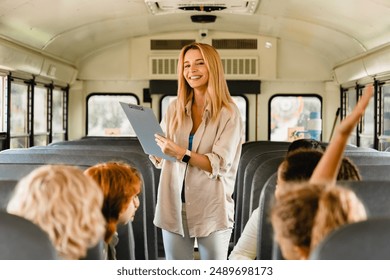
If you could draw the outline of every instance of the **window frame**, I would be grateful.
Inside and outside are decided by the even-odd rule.
[[[382,106],[378,92],[378,84],[375,80],[374,83],[369,83],[362,85],[357,84],[353,86],[342,88],[340,88],[341,108],[340,120],[342,120],[351,112],[347,111],[348,105],[348,101],[349,97],[346,95],[351,91],[354,93],[355,103],[353,107],[355,106],[362,95],[366,86],[370,85],[374,85],[373,108],[374,106],[373,127],[373,131],[371,136],[373,137],[372,141],[373,149],[378,149],[379,141],[378,135],[380,127],[380,119],[381,111],[383,110]],[[363,127],[365,126],[365,119],[367,118],[366,111],[360,119],[355,129],[355,131],[348,140],[348,144],[354,145],[358,147],[361,147]],[[352,135],[356,137],[356,143],[352,143],[351,139]]]
[[[140,105],[140,101],[138,96],[134,93],[130,92],[92,92],[88,94],[86,98],[86,109],[85,128],[85,135],[87,136],[91,136],[88,134],[89,128],[89,102],[90,98],[92,98],[98,96],[127,96],[134,97],[137,103],[136,104],[136,105]],[[124,135],[119,135],[119,137],[122,136]],[[104,137],[109,137],[107,136],[101,136]]]
[[[276,93],[271,96],[268,101],[268,113],[267,118],[268,123],[267,140],[270,141],[275,141],[277,142],[279,140],[271,140],[271,134],[272,116],[272,112],[271,107],[273,99],[279,97],[299,97],[306,98],[310,97],[311,98],[315,98],[319,99],[320,105],[320,118],[323,119],[323,112],[322,114],[323,108],[323,100],[322,96],[316,93]],[[321,142],[323,138],[323,133],[321,133]],[[320,131],[323,131],[323,126],[322,124],[322,130]]]
[[[37,146],[34,139],[35,137],[45,135],[46,139],[46,145],[52,143],[53,136],[52,123],[52,91],[55,87],[61,93],[64,101],[62,109],[63,113],[63,140],[68,140],[68,107],[69,85],[65,87],[57,86],[52,82],[48,83],[42,82],[36,82],[34,78],[30,79],[16,76],[9,74],[7,77],[6,108],[7,112],[6,118],[7,136],[5,148],[11,148],[11,140],[19,138],[24,140],[23,148],[28,148],[33,146]],[[22,135],[12,135],[11,130],[11,119],[13,112],[11,111],[12,99],[11,91],[14,84],[26,85],[27,97],[26,114],[24,117],[26,120],[27,132]],[[46,132],[39,132],[37,135],[34,130],[34,120],[35,116],[34,109],[35,98],[34,93],[37,87],[44,88],[47,90],[46,121]]]
[[[385,119],[389,120],[386,124],[390,123],[390,118],[387,117],[390,116],[390,110],[385,112],[385,109],[390,109],[390,106],[385,106],[385,97],[384,88],[388,89],[386,92],[386,97],[390,98],[390,80],[385,82],[381,82],[375,83],[377,88],[376,109],[377,107],[376,116],[377,131],[376,135],[377,137],[375,138],[377,145],[377,149],[380,151],[386,151],[390,150],[390,135],[384,134],[384,132],[389,130],[385,125]]]

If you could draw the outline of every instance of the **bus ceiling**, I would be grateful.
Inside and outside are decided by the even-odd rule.
[[[364,75],[374,75],[384,67],[380,64],[389,60],[390,16],[390,2],[386,0],[338,0],[318,1],[308,0],[296,1],[274,0],[261,0],[245,1],[241,0],[221,1],[162,0],[158,1],[150,0],[119,1],[101,0],[94,1],[62,0],[55,1],[49,0],[0,1],[0,50],[8,56],[0,58],[0,68],[28,71],[47,77],[61,75],[63,81],[72,83],[77,75],[77,70],[84,59],[97,51],[119,43],[141,37],[165,39],[192,39],[209,41],[215,38],[253,38],[257,36],[264,36],[277,40],[280,53],[286,48],[301,50],[320,56],[329,64],[328,68],[335,71],[335,80],[341,82]],[[191,21],[193,15],[202,17],[213,16],[215,21],[209,23]],[[350,63],[358,64],[361,73],[348,73]]]

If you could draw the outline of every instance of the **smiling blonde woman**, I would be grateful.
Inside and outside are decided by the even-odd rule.
[[[156,141],[163,153],[178,159],[174,162],[150,156],[157,168],[162,168],[159,184],[158,198],[154,223],[158,227],[162,229],[165,254],[166,259],[193,259],[194,240],[197,239],[201,259],[226,259],[232,229],[234,221],[234,202],[232,197],[242,144],[244,140],[244,128],[238,108],[231,98],[224,75],[221,59],[215,48],[209,45],[200,43],[194,43],[184,47],[179,55],[178,70],[178,99],[170,105],[162,122],[162,127],[167,136],[156,135]]]

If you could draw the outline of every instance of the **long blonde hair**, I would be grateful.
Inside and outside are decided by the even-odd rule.
[[[231,104],[233,101],[230,94],[224,74],[222,62],[218,53],[215,48],[207,44],[201,43],[193,43],[183,47],[180,53],[177,67],[178,79],[178,88],[176,106],[176,110],[169,126],[173,135],[181,125],[185,116],[185,106],[193,97],[193,90],[189,85],[183,76],[184,68],[184,57],[188,50],[193,49],[198,49],[201,53],[209,73],[209,77],[206,95],[206,103],[211,107],[211,120],[215,122],[222,108],[225,107],[232,111]]]
[[[46,165],[36,169],[19,181],[7,207],[8,212],[22,217],[31,221],[41,227],[49,236],[60,257],[64,259],[79,259],[85,257],[88,249],[96,245],[99,240],[102,240],[105,230],[105,220],[101,210],[103,201],[103,194],[99,187],[93,179],[83,174],[82,170],[75,167],[59,165]]]

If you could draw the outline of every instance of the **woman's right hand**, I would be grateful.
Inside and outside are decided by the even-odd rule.
[[[178,160],[182,159],[186,151],[187,150],[182,147],[181,147],[171,140],[161,135],[157,134],[155,134],[155,140],[157,144],[161,149],[163,153],[169,156],[174,157]]]

